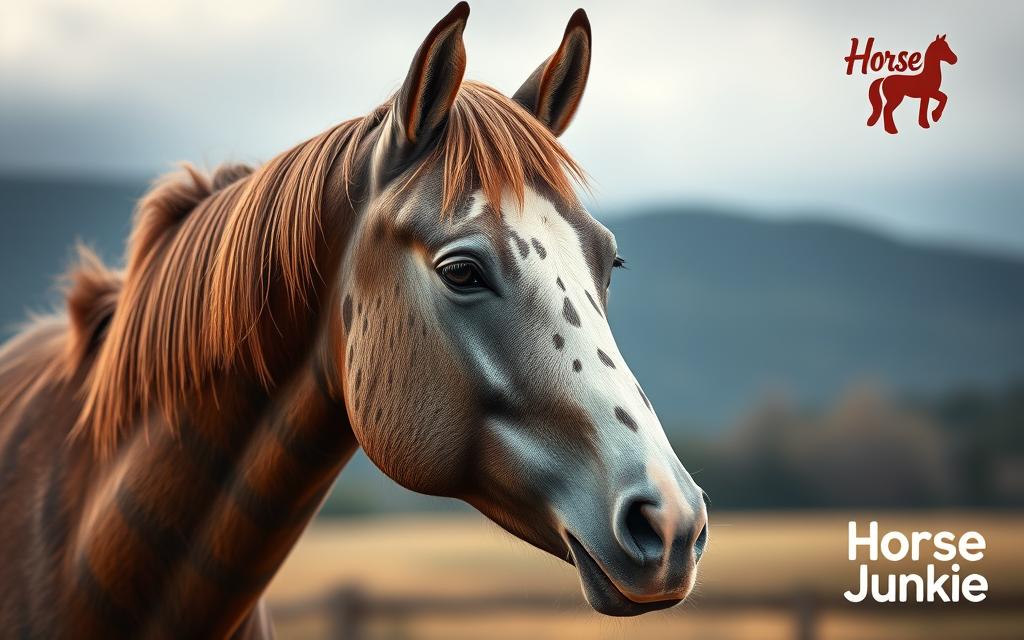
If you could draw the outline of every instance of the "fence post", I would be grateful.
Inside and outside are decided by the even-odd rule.
[[[356,585],[347,585],[338,589],[330,598],[330,637],[339,640],[362,640],[365,635],[364,630],[367,612],[367,598]]]
[[[812,592],[808,591],[802,591],[796,595],[795,604],[795,628],[797,640],[815,640],[817,635],[817,622],[818,614],[816,598]]]

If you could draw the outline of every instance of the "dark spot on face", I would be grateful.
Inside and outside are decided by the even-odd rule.
[[[563,291],[565,291],[565,286],[560,277],[556,277],[556,283],[559,288]]]
[[[356,378],[354,387],[354,391],[358,391],[360,388],[362,380],[362,372],[360,368],[356,374]]]
[[[593,298],[588,290],[585,290],[586,297],[596,312],[603,318],[603,315],[600,308]]]
[[[629,413],[617,405],[614,410],[615,416],[619,421],[630,429],[635,432],[638,430],[637,424]]]
[[[535,238],[531,238],[531,243],[534,249],[538,254],[541,260],[546,259],[547,252],[543,245]]]
[[[376,404],[376,394],[379,378],[376,376],[371,376],[366,387],[363,395],[364,397],[365,409],[368,410]]]
[[[354,354],[354,348],[355,344],[354,341],[349,346],[347,362],[348,366],[350,367],[352,363]]]
[[[565,318],[572,326],[577,327],[581,326],[580,318],[574,306],[567,296],[564,300],[563,309],[563,314]]]
[[[563,348],[564,344],[564,339],[560,334],[556,333],[553,336],[553,341],[555,348],[559,350]]]
[[[598,356],[602,363],[611,368],[616,368],[614,363],[610,357],[601,349],[597,349]]]
[[[353,313],[351,295],[346,295],[343,305],[343,320],[346,333],[350,332],[351,326],[351,322]]]
[[[381,306],[382,300],[380,296],[377,296],[375,303],[375,306],[377,310],[379,310]]]
[[[368,318],[364,315],[363,320],[362,333],[365,334],[367,330],[368,326]]]
[[[524,259],[528,257],[530,249],[530,245],[518,235],[515,231],[510,229],[509,232],[512,237],[521,256]]]
[[[581,360],[577,359],[573,361],[573,367],[574,371],[579,372],[582,370],[582,365]]]
[[[357,315],[361,316],[363,312],[363,305],[361,300],[360,300],[357,305]]]
[[[650,404],[649,400],[643,390],[637,384],[636,388],[644,403],[646,407],[650,410],[652,410],[651,404]]]

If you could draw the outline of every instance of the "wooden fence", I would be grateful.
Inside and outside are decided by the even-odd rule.
[[[572,605],[553,597],[506,594],[458,597],[424,596],[386,596],[367,593],[356,585],[345,585],[323,597],[297,602],[279,604],[272,607],[273,619],[284,624],[311,616],[326,616],[329,620],[329,638],[341,640],[363,640],[366,636],[366,624],[374,619],[401,620],[429,616],[459,617],[522,612],[526,614],[552,614],[569,613],[588,609],[581,599]],[[702,613],[735,614],[758,610],[793,616],[796,640],[818,640],[820,618],[827,613],[885,612],[896,615],[925,612],[938,615],[953,615],[975,610],[998,614],[1024,614],[1024,594],[989,595],[983,603],[880,603],[871,601],[855,604],[847,602],[840,594],[828,599],[812,590],[779,596],[763,595],[754,596],[730,595],[701,596],[692,607],[678,607],[670,611],[678,615],[698,615]]]

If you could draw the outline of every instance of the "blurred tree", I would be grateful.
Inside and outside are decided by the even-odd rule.
[[[718,438],[702,437],[676,440],[677,450],[689,468],[698,469],[698,481],[710,494],[716,506],[728,508],[1005,506],[1024,505],[1024,383],[999,392],[958,391],[925,400],[895,399],[875,385],[854,385],[827,412],[801,412],[782,394],[769,395],[738,423]]]

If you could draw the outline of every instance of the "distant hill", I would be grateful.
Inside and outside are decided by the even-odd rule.
[[[904,243],[852,227],[820,222],[766,222],[726,212],[681,208],[654,211],[610,224],[631,270],[615,274],[610,315],[622,350],[667,424],[686,419],[715,424],[747,409],[757,395],[779,389],[801,404],[826,404],[849,383],[868,379],[905,392],[933,393],[955,386],[993,386],[1024,374],[1024,260]]]
[[[746,410],[761,394],[778,389],[803,404],[825,404],[852,381],[870,378],[902,392],[934,392],[961,385],[991,386],[1024,375],[1024,260],[898,242],[881,235],[831,223],[763,221],[728,211],[671,206],[609,221],[629,268],[615,273],[610,315],[620,347],[669,429],[714,427]],[[57,300],[53,279],[69,261],[72,243],[79,238],[97,247],[108,261],[120,258],[135,199],[144,191],[145,184],[9,178],[0,178],[0,337],[8,337],[28,309],[45,310]]]

